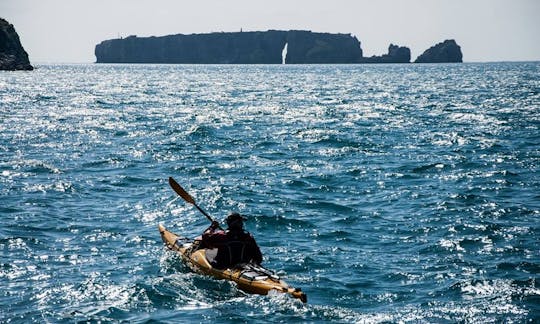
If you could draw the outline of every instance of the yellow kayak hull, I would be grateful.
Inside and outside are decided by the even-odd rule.
[[[223,279],[232,281],[236,283],[238,288],[248,293],[266,295],[271,291],[289,294],[291,296],[299,299],[303,302],[307,302],[307,296],[300,289],[291,287],[285,282],[275,275],[267,270],[256,266],[245,265],[239,268],[227,269],[219,269],[213,268],[206,258],[207,249],[192,249],[193,243],[182,243],[179,236],[169,231],[160,223],[158,228],[164,243],[169,249],[177,252],[191,269],[196,272],[212,276],[218,279]]]

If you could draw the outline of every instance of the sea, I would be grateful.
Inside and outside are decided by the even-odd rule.
[[[498,63],[355,65],[206,65],[38,64],[33,72],[0,72],[0,323],[540,323],[540,62]],[[255,237],[264,255],[263,266],[273,270],[291,286],[301,288],[308,296],[307,304],[276,292],[266,296],[245,294],[232,283],[192,272],[175,253],[163,246],[157,227],[160,223],[179,235],[194,239],[211,224],[194,206],[177,197],[167,178],[174,177],[204,211],[220,222],[234,210],[246,216],[246,229]]]

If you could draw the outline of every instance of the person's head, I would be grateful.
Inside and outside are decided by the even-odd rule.
[[[232,213],[226,218],[226,222],[229,230],[242,230],[243,228],[243,221],[246,219],[238,213],[234,212],[236,213]]]

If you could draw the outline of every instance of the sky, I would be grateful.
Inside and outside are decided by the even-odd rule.
[[[540,61],[540,0],[335,0],[331,1],[307,0],[138,0],[0,0],[0,16],[13,24],[32,63],[90,63],[96,60],[94,46],[104,40],[132,35],[143,36],[156,36],[212,32],[263,31],[271,29],[286,30],[296,29],[323,32],[352,34],[358,38],[365,56],[386,54],[390,43],[411,48],[412,61],[426,49],[446,39],[454,39],[461,46],[464,62],[523,61]]]

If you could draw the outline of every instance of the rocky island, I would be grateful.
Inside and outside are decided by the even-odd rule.
[[[415,63],[462,63],[462,54],[460,46],[456,42],[456,41],[452,39],[450,40],[445,40],[444,42],[436,44],[436,45],[428,49],[415,60]]]
[[[360,62],[362,55],[360,44],[356,38],[350,35],[342,34],[313,33],[309,31],[284,31],[270,30],[263,32],[243,32],[196,34],[185,35],[181,34],[158,37],[140,37],[132,36],[122,39],[105,40],[96,46],[95,53],[98,63],[178,63],[201,64],[279,64],[283,63],[283,55],[286,63],[296,64],[301,63],[355,63]]]
[[[96,63],[166,63],[189,64],[330,64],[355,63],[410,63],[411,56],[409,48],[390,44],[387,54],[380,56],[364,57],[359,40],[350,34],[330,33],[321,33],[299,30],[282,31],[278,30],[242,32],[227,32],[185,35],[181,34],[156,37],[141,37],[133,36],[103,41],[95,47]]]
[[[19,37],[14,28],[9,22],[4,19],[0,18],[0,70],[33,70],[33,68],[29,61],[28,54],[21,45]]]

